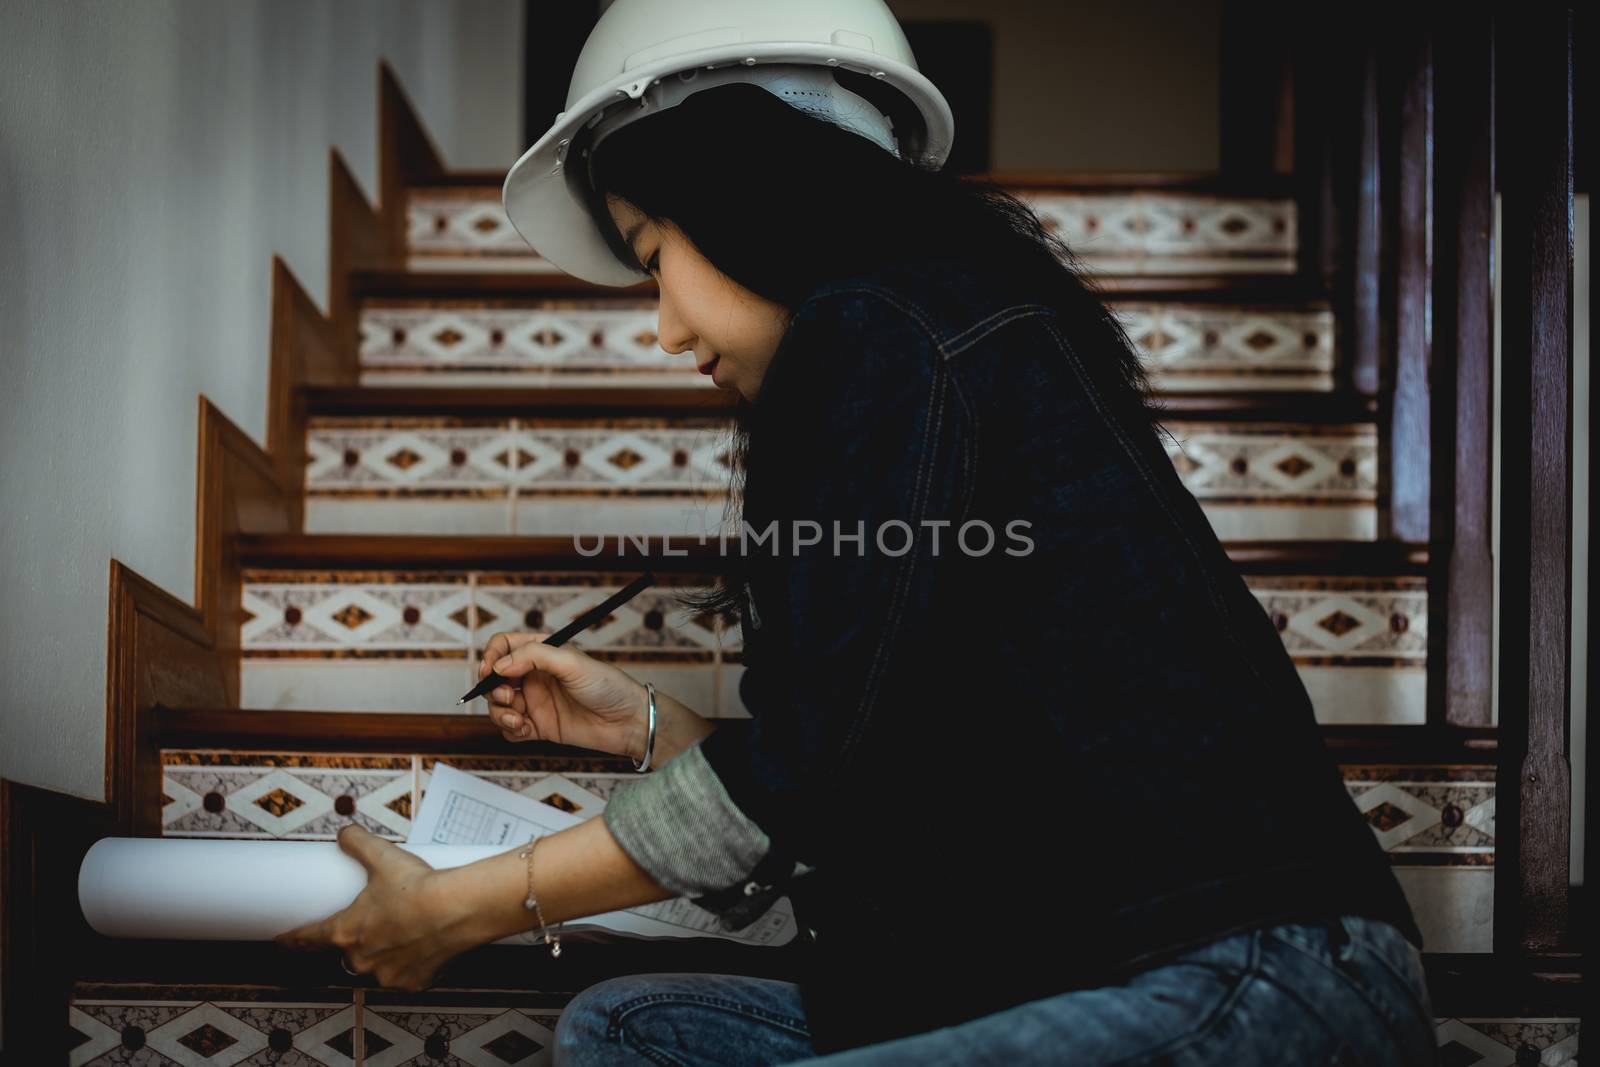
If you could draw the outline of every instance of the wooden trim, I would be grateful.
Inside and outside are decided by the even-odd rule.
[[[1432,279],[1433,111],[1432,50],[1424,11],[1397,13],[1379,48],[1380,223],[1379,260],[1383,269],[1379,282],[1380,393],[1379,486],[1381,535],[1409,541],[1428,541],[1430,510],[1430,304]]]
[[[1355,57],[1361,64],[1361,95],[1355,201],[1352,222],[1351,314],[1347,350],[1351,385],[1360,392],[1376,395],[1379,388],[1382,341],[1378,289],[1383,270],[1382,180],[1380,174],[1378,59],[1375,47],[1366,43]]]
[[[636,570],[647,566],[659,573],[700,573],[716,569],[721,553],[715,538],[652,535],[620,539],[608,536],[596,555],[580,555],[569,536],[503,536],[308,534],[290,532],[283,534],[241,534],[235,538],[239,560],[244,566],[272,569],[400,569],[454,571],[503,570]],[[1427,546],[1382,542],[1334,541],[1245,541],[1224,544],[1242,574],[1342,575],[1380,577],[1424,574],[1428,559]],[[737,554],[737,539],[729,536],[728,554]]]
[[[1383,764],[1444,764],[1494,766],[1496,758],[1497,738],[1494,728],[1455,729],[1426,726],[1330,726],[1318,727],[1327,750],[1338,765]]]
[[[1014,191],[1039,192],[1172,192],[1244,198],[1290,199],[1295,195],[1294,185],[1289,176],[1269,173],[1231,174],[1216,172],[1148,172],[997,169],[963,176],[965,180],[990,182]]]
[[[1492,44],[1487,11],[1463,11],[1439,27],[1435,56],[1436,120],[1434,322],[1432,413],[1432,483],[1436,488],[1431,526],[1436,568],[1429,594],[1429,721],[1460,726],[1487,726],[1492,722],[1493,604],[1494,563],[1490,542],[1492,526],[1493,287],[1494,87]]]
[[[1572,16],[1568,9],[1533,6],[1495,22],[1498,114],[1510,117],[1499,138],[1502,203],[1502,374],[1499,713],[1502,743],[1497,806],[1497,854],[1494,925],[1495,953],[1507,956],[1569,949],[1570,772],[1567,753],[1570,722],[1572,340]]]
[[[1588,968],[1585,958],[1564,954],[1541,954],[1517,959],[1482,953],[1453,954],[1423,953],[1430,998],[1437,1017],[1474,1018],[1541,1018],[1553,1016],[1578,1016],[1584,1005],[1584,981]]]
[[[466,951],[445,964],[428,993],[452,999],[456,990],[469,990],[480,996],[492,990],[572,994],[602,980],[624,974],[663,972],[728,973],[796,980],[810,946],[803,931],[795,941],[778,947],[744,945],[702,938],[642,942],[637,939],[599,941],[564,932],[560,959],[526,946],[485,945]],[[172,985],[259,986],[267,982],[285,988],[356,988],[376,991],[379,987],[371,976],[353,978],[341,968],[338,954],[331,950],[290,952],[271,942],[180,941],[107,939],[94,936],[93,946],[77,968],[82,981]]]
[[[1186,172],[1144,172],[1045,170],[991,170],[961,175],[962,180],[993,183],[1008,189],[1032,192],[1079,192],[1098,193],[1143,191],[1185,193],[1244,198],[1290,199],[1296,194],[1292,179],[1286,174],[1232,175],[1208,171]],[[430,178],[409,182],[413,186],[500,189],[506,176],[504,171],[463,169],[445,171]]]
[[[355,271],[350,280],[352,298],[404,300],[479,300],[502,299],[534,301],[546,299],[601,298],[653,299],[659,290],[653,278],[625,286],[603,286],[561,273],[496,269],[492,257],[484,257],[483,269],[470,271],[381,268]],[[1091,263],[1083,278],[1107,300],[1172,301],[1195,301],[1283,306],[1320,305],[1327,295],[1306,278],[1292,274],[1227,274],[1179,276],[1097,276]]]
[[[304,482],[307,457],[305,444],[308,409],[304,391],[306,383],[354,383],[358,376],[354,345],[339,345],[332,322],[322,315],[280,257],[274,256],[272,268],[272,310],[266,452],[274,461],[276,483],[282,488],[287,530],[303,528]]]
[[[301,390],[311,415],[358,415],[489,414],[535,417],[542,415],[569,417],[592,415],[714,415],[733,412],[738,400],[729,390],[693,386],[619,387],[533,387],[513,385],[504,387],[350,386],[312,386]]]
[[[379,177],[379,210],[387,248],[403,256],[406,245],[407,187],[432,184],[446,173],[442,157],[424,128],[419,116],[387,61],[380,61],[378,97]]]
[[[387,224],[371,206],[341,154],[336,149],[329,152],[329,260],[328,295],[330,330],[335,345],[357,352],[359,305],[363,295],[356,283],[361,271],[393,267],[404,262],[404,232],[400,234],[400,244],[393,243]]]
[[[260,752],[461,755],[600,760],[622,773],[631,769],[627,758],[545,742],[509,743],[487,717],[477,715],[273,710],[157,706],[150,710],[152,743],[163,749],[213,749]],[[1341,765],[1380,764],[1453,764],[1494,766],[1497,736],[1493,728],[1458,729],[1423,726],[1340,725],[1318,727],[1330,756]],[[716,719],[718,730],[742,731],[751,728],[749,719]]]
[[[1335,424],[1355,424],[1371,422],[1377,416],[1377,406],[1372,398],[1345,391],[1324,393],[1299,392],[1211,393],[1189,392],[1161,394],[1156,401],[1162,415],[1175,422],[1210,420],[1252,422],[1281,422]]]
[[[562,387],[510,385],[499,387],[454,387],[310,386],[302,390],[310,414],[385,416],[435,414],[578,417],[588,415],[645,414],[695,416],[729,415],[736,408],[737,397],[726,390],[696,386],[602,387]],[[1373,398],[1347,392],[1317,393],[1186,392],[1161,395],[1157,401],[1161,413],[1174,421],[1206,420],[1346,424],[1372,422],[1379,410]]]
[[[220,749],[267,752],[330,752],[384,754],[481,755],[537,757],[582,757],[614,763],[617,772],[632,770],[627,758],[546,742],[508,742],[488,717],[463,713],[437,714],[264,710],[157,706],[150,710],[152,741],[161,748]]]
[[[95,840],[128,832],[112,805],[0,779],[0,964],[5,979],[0,990],[6,1062],[25,1065],[66,1062],[62,1048],[72,983],[95,938],[78,907],[77,878],[81,858]]]

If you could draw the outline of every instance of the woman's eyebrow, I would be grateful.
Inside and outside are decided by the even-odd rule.
[[[644,225],[644,220],[640,220],[627,229],[624,235],[625,241],[637,259],[638,254],[634,246],[634,242],[636,237]]]

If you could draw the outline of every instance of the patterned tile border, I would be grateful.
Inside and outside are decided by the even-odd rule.
[[[493,425],[448,425],[458,419],[316,418],[308,431],[307,493],[311,498],[446,497],[665,496],[701,499],[724,498],[729,481],[726,420],[599,419],[542,420],[535,426],[512,420]],[[1168,452],[1188,489],[1205,504],[1373,505],[1377,497],[1377,435],[1372,425],[1324,427],[1271,424],[1193,423],[1174,419]]]
[[[1175,440],[1166,447],[1186,487],[1201,503],[1258,505],[1293,504],[1304,506],[1375,504],[1377,497],[1377,434],[1371,425],[1329,427],[1264,424],[1216,424],[1173,422],[1168,425]]]
[[[1292,273],[1296,267],[1296,209],[1293,200],[1244,199],[1158,191],[1122,193],[1076,193],[1028,191],[1020,195],[1085,265],[1102,274]]]
[[[406,841],[435,766],[440,761],[583,818],[599,814],[619,784],[637,777],[620,758],[543,757],[371,756],[340,754],[248,753],[211,750],[164,750],[162,836],[246,839],[333,840],[344,825],[353,821],[387,840]]]
[[[1427,666],[1427,583],[1424,577],[1372,578],[1248,576],[1244,579],[1273,622],[1295,662],[1304,666]]]
[[[415,994],[386,990],[290,990],[267,988],[80,984],[68,1009],[69,1063],[77,1067],[104,1067],[111,1064],[192,1064],[356,1067],[358,1023],[364,1040],[360,1062],[370,1067],[440,1064],[504,1067],[508,1064],[549,1064],[551,1038],[570,993],[431,990]],[[1434,1022],[1441,1063],[1457,1067],[1509,1067],[1526,1062],[1548,1067],[1576,1067],[1580,1020],[1569,1017],[1436,1017]]]
[[[1493,767],[1412,767],[1388,765],[1368,766],[1340,766],[1346,788],[1391,859],[1398,864],[1444,866],[1491,866],[1494,861],[1495,835],[1495,784]]]
[[[372,657],[475,659],[494,634],[505,630],[554,632],[633,579],[633,573],[551,571],[440,573],[281,571],[247,569],[243,575],[241,649],[247,659],[302,657],[336,659]],[[677,594],[707,589],[714,575],[671,574],[572,640],[593,656],[621,663],[716,664],[719,648],[719,619],[695,613],[677,602]]]
[[[375,375],[418,374],[445,383],[463,374],[518,375],[542,372],[552,385],[595,385],[597,379],[635,386],[648,374],[652,381],[670,381],[685,387],[715,385],[697,370],[689,354],[670,355],[662,349],[657,338],[658,308],[656,301],[549,299],[531,307],[484,306],[480,304],[364,305],[361,314],[360,364],[363,371]]]
[[[163,836],[330,840],[346,822],[355,821],[390,840],[405,840],[438,761],[580,817],[597,816],[620,784],[638,777],[619,760],[600,757],[441,757],[424,754],[393,757],[309,754],[263,754],[197,750],[164,751]],[[1394,862],[1408,865],[1488,866],[1494,861],[1494,769],[1489,767],[1350,765],[1339,768],[1349,793]]]
[[[643,496],[718,497],[725,495],[730,478],[728,421],[721,419],[614,418],[511,420],[473,425],[461,420],[320,417],[311,420],[307,432],[306,490],[309,497],[417,496],[544,497],[566,494]]]
[[[1291,273],[1295,268],[1296,212],[1293,200],[1224,197],[1160,191],[1102,193],[1021,191],[1017,194],[1034,208],[1046,226],[1058,233],[1085,264],[1102,273],[1131,274]],[[505,216],[497,188],[413,189],[407,202],[407,239],[412,269],[476,269],[552,271],[553,267],[533,253]]]
[[[356,1064],[355,1033],[359,1009],[348,990],[295,991],[252,987],[114,986],[81,986],[76,990],[68,1011],[69,1063],[76,1067],[102,1067],[113,1064],[239,1065],[243,1067],[272,1064],[282,1067],[351,1067]]]
[[[364,383],[481,384],[516,380],[552,387],[641,384],[714,387],[687,356],[664,353],[655,334],[658,313],[655,301],[550,299],[533,306],[454,302],[367,304],[362,309],[360,355]],[[1140,348],[1157,391],[1220,390],[1330,390],[1333,384],[1334,340],[1331,311],[1128,303],[1115,306],[1131,340]]]
[[[1523,1064],[1537,1064],[1541,1067],[1578,1067],[1579,1018],[1552,1018],[1441,1018],[1434,1020],[1439,1050],[1439,1063],[1444,1067],[1518,1067]]]
[[[1332,389],[1335,362],[1333,313],[1325,310],[1302,311],[1221,307],[1192,307],[1158,304],[1121,304],[1113,305],[1128,335],[1143,356],[1152,386],[1158,393],[1197,390],[1287,390],[1326,391]]]

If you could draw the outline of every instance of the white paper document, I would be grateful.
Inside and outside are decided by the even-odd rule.
[[[504,788],[443,763],[436,763],[408,839],[408,846],[490,846],[503,851],[586,821],[537,799]],[[621,911],[606,912],[561,924],[560,930],[603,930],[645,938],[711,936],[748,944],[783,945],[795,936],[797,927],[788,898],[779,898],[768,912],[738,932],[721,929],[717,916],[682,897]],[[509,943],[542,943],[536,931],[503,939]]]

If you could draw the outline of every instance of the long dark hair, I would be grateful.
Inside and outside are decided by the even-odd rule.
[[[1086,281],[1072,253],[1024,201],[991,182],[927,169],[899,159],[863,136],[802,111],[755,84],[732,83],[701,90],[673,107],[613,131],[591,154],[590,208],[619,260],[637,269],[639,263],[612,222],[605,195],[620,196],[657,224],[673,224],[726,278],[794,312],[819,285],[892,263],[959,256],[1029,283],[1032,291],[1047,293],[1067,337],[1093,359],[1090,370],[1117,401],[1148,417],[1150,391],[1140,362],[1118,321]],[[751,407],[741,396],[734,408],[729,449],[732,478],[724,520],[736,523],[749,447]],[[734,612],[742,597],[736,562],[709,594],[679,593],[680,604],[707,613]],[[882,86],[862,86],[848,71],[833,71],[845,88],[867,93]]]

